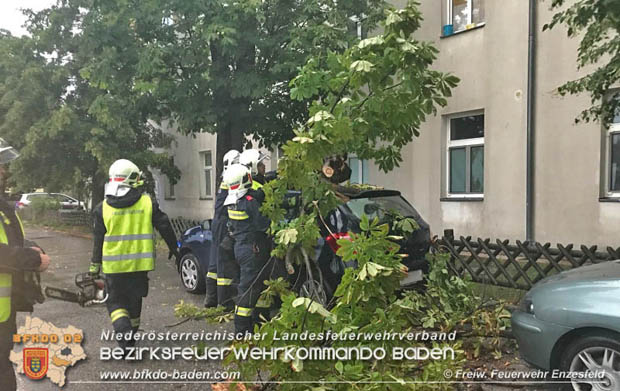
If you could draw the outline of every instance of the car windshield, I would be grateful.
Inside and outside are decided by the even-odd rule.
[[[386,221],[390,216],[417,217],[417,213],[400,195],[395,195],[391,196],[383,196],[367,198],[351,199],[345,204],[352,214],[359,219],[365,214],[371,219],[378,217],[380,221]]]

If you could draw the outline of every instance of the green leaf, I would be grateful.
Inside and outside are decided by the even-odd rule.
[[[356,61],[355,61],[351,64],[350,69],[356,72],[370,72],[374,65],[370,62],[365,60],[358,60]]]
[[[287,245],[293,244],[297,242],[298,231],[294,228],[290,228],[286,229],[283,229],[277,232],[276,237],[276,243],[278,243],[286,246]]]
[[[342,361],[338,361],[335,365],[335,369],[341,374],[343,373],[344,367]]]

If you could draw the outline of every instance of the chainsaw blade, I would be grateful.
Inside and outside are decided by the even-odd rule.
[[[77,303],[81,305],[83,304],[82,295],[79,293],[63,289],[51,287],[45,287],[45,294],[47,297],[69,302]]]

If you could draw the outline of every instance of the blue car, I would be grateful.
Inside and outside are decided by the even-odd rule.
[[[184,232],[179,241],[178,245],[181,256],[177,263],[177,267],[183,286],[188,292],[196,294],[204,293],[206,281],[205,281],[208,265],[209,255],[212,243],[212,234],[210,228],[211,220],[204,220],[201,225],[190,228]]]
[[[372,219],[376,217],[383,223],[390,223],[396,214],[414,219],[419,227],[409,238],[398,242],[405,257],[402,262],[409,270],[408,274],[401,282],[402,289],[417,289],[428,271],[428,263],[425,258],[431,243],[429,226],[412,205],[398,191],[373,188],[369,190],[357,190],[347,195],[348,201],[340,205],[324,218],[330,229],[328,230],[323,226],[319,227],[323,237],[318,243],[309,272],[302,267],[296,267],[295,274],[288,276],[293,290],[302,296],[310,297],[323,304],[328,303],[340,282],[345,269],[355,265],[345,265],[336,254],[338,248],[337,239],[348,238],[348,232],[360,232],[360,223],[362,215],[366,215]],[[187,291],[193,293],[204,293],[206,273],[212,240],[210,221],[206,220],[202,225],[188,229],[182,236],[179,243],[181,257],[179,261],[178,268],[182,283]],[[300,192],[290,191],[284,204],[286,211],[285,219],[289,220],[299,216]]]

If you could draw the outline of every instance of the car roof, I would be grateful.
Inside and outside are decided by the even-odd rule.
[[[349,197],[354,199],[367,198],[383,197],[394,196],[400,196],[401,194],[398,190],[377,189],[373,189],[371,190],[365,190],[355,194],[350,195]]]
[[[39,195],[60,195],[65,196],[71,198],[75,198],[63,193],[58,193],[40,192],[34,192],[32,193],[23,193],[22,196]]]
[[[344,195],[352,199],[356,199],[371,198],[379,197],[400,196],[401,192],[396,190],[375,188],[362,190],[356,187],[346,187],[342,186],[337,190]],[[298,195],[302,193],[296,190],[288,190],[287,193],[288,196]]]

